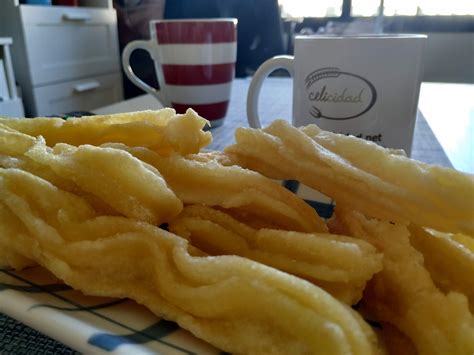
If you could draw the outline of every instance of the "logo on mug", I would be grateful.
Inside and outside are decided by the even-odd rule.
[[[312,72],[305,79],[306,88],[310,105],[309,114],[316,118],[324,118],[332,120],[345,120],[358,117],[369,111],[375,104],[377,97],[377,93],[375,87],[371,82],[359,75],[342,71],[338,68],[332,68],[328,67],[319,69]]]

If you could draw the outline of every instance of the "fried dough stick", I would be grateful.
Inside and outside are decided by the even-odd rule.
[[[360,300],[367,281],[377,272],[381,270],[381,254],[378,254],[373,246],[359,239],[322,233],[305,233],[271,229],[264,229],[256,230],[238,221],[222,211],[199,205],[191,205],[186,207],[178,217],[169,223],[170,231],[187,239],[194,246],[211,255],[239,255],[262,263],[308,280],[321,287],[341,301],[350,304],[355,304]]]
[[[4,156],[9,156],[14,157],[21,156],[32,146],[37,142],[35,138],[17,131],[7,126],[0,123],[0,154]]]
[[[305,281],[272,268],[235,256],[208,257],[188,245],[186,240],[147,223],[121,217],[97,216],[92,208],[78,196],[59,190],[46,181],[18,169],[0,169],[0,239],[20,254],[42,265],[67,284],[89,295],[115,297],[128,297],[146,306],[161,317],[174,321],[197,336],[226,351],[251,354],[372,354],[378,351],[375,335],[358,314],[347,306],[339,302],[323,290]]]
[[[327,228],[324,222],[313,209],[297,196],[280,185],[256,172],[236,166],[223,166],[216,161],[210,160],[201,161],[198,155],[191,155],[184,157],[178,155],[162,156],[146,148],[135,147],[133,148],[118,144],[109,144],[104,146],[125,150],[141,160],[157,168],[173,191],[184,204],[199,204],[222,207],[228,209],[234,208],[241,209],[258,217],[279,228],[296,231],[309,232],[326,232]]]
[[[474,176],[449,169],[415,161],[370,142],[354,137],[327,132],[320,129],[314,124],[298,129],[281,120],[277,120],[263,130],[244,128],[236,129],[236,143],[224,149],[233,162],[261,173],[272,178],[297,180],[329,196],[345,207],[359,211],[368,216],[404,224],[409,222],[447,232],[474,234]]]
[[[423,254],[424,260],[424,264],[437,286],[442,290],[446,292],[451,291],[456,291],[462,293],[467,296],[469,301],[471,312],[474,312],[474,253],[456,240],[456,236],[422,228],[414,225],[410,225],[409,229],[411,233],[410,240],[412,244],[417,250]]]
[[[58,144],[53,148],[46,147],[42,138],[36,138],[0,127],[0,167],[9,168],[17,168],[28,171],[49,181],[56,186],[71,192],[83,195],[100,211],[115,214],[119,214],[152,223],[160,224],[177,215],[182,210],[182,203],[170,189],[158,171],[151,166],[135,158],[127,152],[109,148],[103,148],[87,145],[76,147],[65,144]]]
[[[45,117],[30,119],[22,119],[0,118],[0,123],[11,128],[34,137],[43,136],[48,146],[53,146],[58,143],[66,143],[77,146],[84,144],[97,145],[110,142],[124,143],[130,146],[144,146],[164,154],[175,152],[182,154],[197,153],[202,148],[211,143],[212,139],[211,133],[201,130],[209,122],[201,117],[194,111],[189,108],[185,114],[176,114],[175,110],[168,108],[156,111],[145,111],[107,115],[81,117],[68,119]]]
[[[462,294],[456,292],[442,293],[435,285],[429,273],[423,265],[423,257],[410,243],[409,237],[410,233],[406,227],[376,220],[368,220],[361,213],[344,211],[338,208],[336,212],[337,219],[330,221],[330,228],[336,232],[344,231],[350,235],[363,239],[371,243],[384,254],[382,271],[375,275],[364,292],[363,305],[377,320],[392,324],[411,339],[420,354],[472,354],[474,350],[474,318],[470,312],[467,298]]]

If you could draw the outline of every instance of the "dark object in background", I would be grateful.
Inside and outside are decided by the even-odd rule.
[[[32,5],[52,5],[51,0],[21,0],[20,3]]]
[[[88,111],[72,111],[74,112],[70,112],[61,114],[49,115],[45,117],[58,117],[63,119],[66,120],[73,117],[92,116],[93,116],[96,114]]]
[[[90,116],[94,116],[95,114],[91,112],[87,111],[75,111],[71,112],[68,112],[59,117],[66,119],[70,117],[75,117]]]
[[[263,62],[273,56],[285,53],[283,42],[283,32],[279,8],[277,0],[168,0],[166,3],[164,17],[166,19],[205,18],[233,17],[238,19],[236,77],[242,77],[252,75]]]
[[[114,7],[117,12],[117,16],[120,52],[121,54],[126,44],[134,40],[147,40],[150,38],[149,33],[149,20],[163,19],[165,0],[114,0]],[[153,61],[145,51],[141,50],[136,50],[131,57],[130,62],[137,76],[153,87],[158,88]],[[124,97],[127,99],[133,97],[144,94],[144,92],[136,86],[123,74]]]
[[[78,0],[53,0],[53,5],[60,6],[78,6]]]

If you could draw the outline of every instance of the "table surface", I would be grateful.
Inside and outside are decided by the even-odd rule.
[[[419,102],[419,108],[428,122],[435,136],[444,150],[453,167],[464,172],[474,173],[474,84],[426,83],[422,83],[421,92]]]
[[[415,128],[412,157],[425,162],[450,167],[469,172],[474,173],[472,138],[474,137],[474,85],[423,83],[421,90],[418,113]],[[59,343],[4,315],[0,314],[0,353],[29,353],[49,350],[55,353],[73,353],[73,351]],[[234,142],[234,129],[241,126],[247,126],[246,115],[246,96],[250,79],[236,79],[233,85],[229,109],[223,125],[212,129],[214,140],[209,148],[220,150],[227,145]],[[264,126],[277,117],[287,119],[291,116],[291,99],[292,81],[286,78],[270,78],[265,83],[262,90],[260,101],[260,114]],[[104,114],[151,109],[158,109],[163,106],[150,95],[145,95],[95,110],[96,114]]]

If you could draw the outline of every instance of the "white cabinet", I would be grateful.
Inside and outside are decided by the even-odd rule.
[[[119,54],[115,14],[115,10],[99,9],[58,7],[20,6],[20,14],[23,22],[25,44],[27,49],[27,55],[31,71],[31,80],[34,85],[39,85],[50,82],[78,78],[78,77],[104,73],[104,68],[108,71],[120,71],[118,58]]]
[[[119,74],[110,74],[108,75],[97,76],[84,79],[64,82],[35,88],[33,95],[35,100],[38,104],[36,109],[43,115],[53,115],[59,113],[74,111],[90,111],[96,108],[114,103],[122,100],[121,78]]]
[[[24,115],[24,111],[21,99],[18,95],[12,66],[12,62],[9,48],[12,44],[12,38],[4,38],[0,37],[0,116],[23,117]]]
[[[70,111],[85,111],[112,103],[123,99],[119,51],[118,44],[116,12],[107,1],[105,8],[52,6],[39,6],[19,4],[17,0],[2,0],[0,4],[0,34],[8,35],[13,38],[12,54],[15,73],[23,92],[27,116],[60,114]],[[81,86],[83,92],[73,89],[82,83],[90,84]]]

